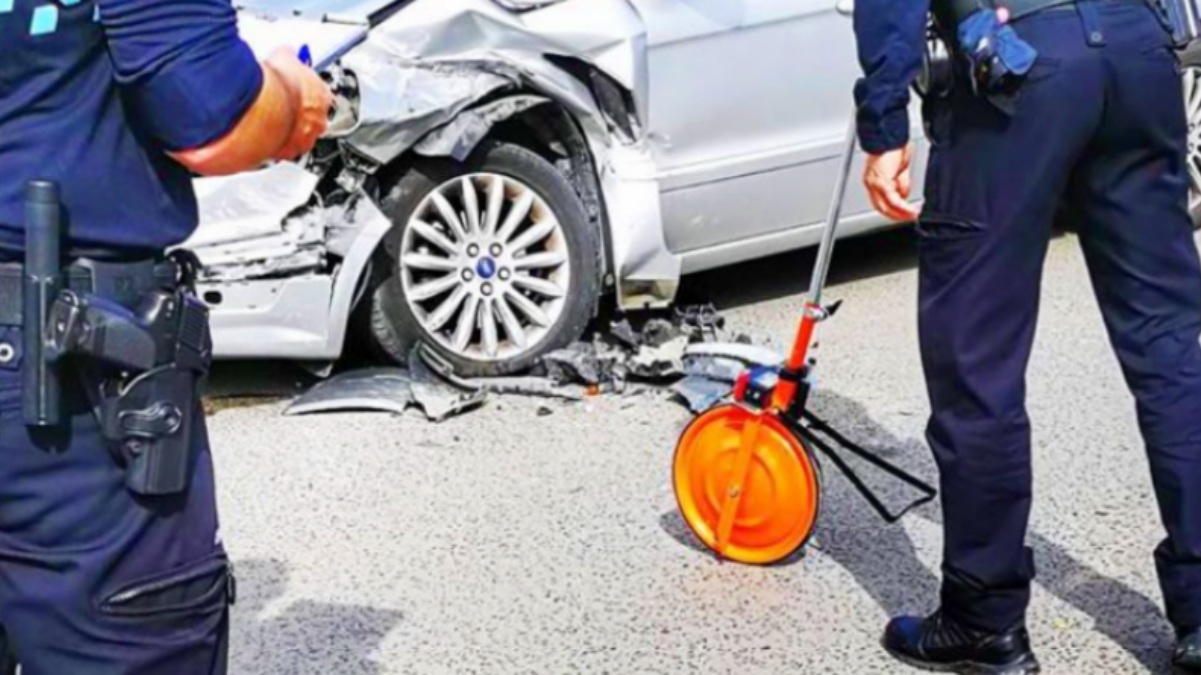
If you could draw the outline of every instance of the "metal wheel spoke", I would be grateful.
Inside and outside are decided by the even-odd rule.
[[[454,314],[469,294],[469,292],[466,286],[459,286],[454,293],[440,304],[429,316],[426,328],[432,332],[440,330],[450,321]]]
[[[480,319],[482,340],[485,353],[489,356],[493,357],[497,355],[499,350],[499,344],[497,328],[497,318],[493,309],[493,304],[491,300],[485,300],[482,304],[480,312]]]
[[[403,256],[402,261],[405,266],[416,269],[430,271],[455,271],[458,267],[455,261],[445,257],[437,256],[421,253],[409,253]]]
[[[525,330],[506,300],[503,296],[496,299],[496,310],[500,317],[509,338],[517,347],[524,349],[527,344],[527,336]]]
[[[428,194],[420,210],[405,223],[398,260],[405,301],[418,323],[422,338],[464,358],[497,363],[521,358],[550,337],[550,331],[563,316],[569,291],[574,287],[572,254],[564,224],[544,198],[519,178],[486,171],[451,177]]]
[[[477,235],[481,232],[480,209],[478,197],[473,180],[468,176],[464,176],[461,183],[462,196],[467,223],[468,232],[473,236]]]
[[[449,254],[457,254],[459,247],[434,226],[427,222],[420,220],[414,220],[410,225],[415,232],[423,238]]]
[[[548,217],[541,222],[536,222],[513,241],[509,245],[509,251],[524,251],[532,245],[543,240],[555,231],[559,225],[558,220],[552,217]]]
[[[551,320],[541,308],[528,298],[520,293],[509,291],[505,293],[506,299],[537,326],[545,328],[551,325]]]
[[[518,275],[513,278],[513,283],[516,287],[531,291],[543,296],[551,298],[560,298],[565,295],[565,291],[558,285],[550,281],[537,277],[526,275]]]
[[[463,224],[453,207],[440,191],[434,191],[431,196],[434,205],[445,222],[455,233],[460,240],[464,240],[468,238],[467,233]]]
[[[452,272],[434,280],[423,283],[416,286],[409,290],[408,295],[413,301],[425,301],[447,292],[459,284],[459,278],[457,274]]]
[[[494,176],[489,183],[488,192],[488,201],[483,230],[485,236],[491,236],[495,234],[498,227],[505,196],[504,181],[500,176]]]
[[[1195,192],[1201,192],[1201,167],[1198,167],[1197,163],[1191,160],[1188,165],[1190,181],[1192,188]]]
[[[1188,104],[1188,116],[1190,121],[1194,121],[1201,112],[1201,78],[1201,71],[1196,68],[1191,68],[1186,71],[1185,78],[1186,93]]]
[[[507,243],[521,224],[530,214],[535,198],[533,191],[526,189],[512,205],[511,210],[496,237],[499,241]]]
[[[517,269],[540,269],[560,266],[567,261],[567,257],[562,251],[548,251],[514,259],[513,266]]]
[[[474,333],[479,313],[478,311],[480,302],[479,298],[474,295],[468,295],[464,309],[460,314],[454,337],[454,347],[461,352],[466,350]]]

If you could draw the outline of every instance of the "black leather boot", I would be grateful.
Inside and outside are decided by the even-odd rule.
[[[931,671],[958,673],[964,675],[1022,675],[1039,672],[1040,667],[1031,649],[1026,629],[1022,627],[1003,634],[985,633],[969,628],[937,612],[928,618],[902,617],[891,620],[885,632],[882,645],[894,657],[911,666]]]
[[[1201,673],[1201,629],[1185,634],[1179,638],[1173,657],[1173,665],[1178,673]]]

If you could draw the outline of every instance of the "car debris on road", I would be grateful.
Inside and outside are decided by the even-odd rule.
[[[675,309],[669,317],[655,317],[635,324],[627,317],[611,322],[608,331],[544,356],[530,373],[514,377],[463,378],[433,350],[421,345],[413,351],[407,368],[366,368],[341,374],[320,383],[294,401],[285,412],[286,416],[362,409],[400,414],[412,407],[419,408],[431,422],[440,422],[479,407],[489,395],[522,396],[578,402],[597,395],[639,396],[649,391],[668,391],[695,413],[729,397],[738,374],[748,366],[780,364],[782,356],[769,348],[752,344],[748,335],[725,336],[723,319],[711,305]],[[541,406],[539,415],[554,410],[548,406]]]

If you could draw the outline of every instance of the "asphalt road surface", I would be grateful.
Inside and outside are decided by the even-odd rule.
[[[842,479],[829,473],[818,539],[805,559],[768,569],[720,563],[697,549],[677,513],[668,475],[673,444],[689,415],[677,405],[658,396],[552,405],[553,415],[538,414],[544,401],[494,398],[484,409],[436,426],[417,415],[354,414],[284,419],[280,402],[220,410],[210,422],[219,474],[225,538],[237,563],[240,585],[233,640],[233,673],[263,675],[441,673],[901,673],[877,645],[881,628],[893,612],[927,612],[935,602],[941,537],[939,508],[926,507],[892,528],[883,524]],[[1029,407],[1035,430],[1036,499],[1030,537],[1040,568],[1028,624],[1046,673],[1166,673],[1172,636],[1161,611],[1151,552],[1161,535],[1133,407],[1107,343],[1076,239],[1057,238],[1048,256],[1040,330],[1029,376]],[[927,479],[936,473],[921,436],[927,411],[916,340],[914,242],[906,232],[848,242],[836,255],[830,297],[847,301],[841,312],[823,327],[817,411]],[[814,255],[804,252],[690,278],[685,293],[717,302],[733,327],[783,347],[789,342]],[[254,373],[257,365],[224,367],[216,384],[254,389],[291,384]],[[897,504],[908,495],[890,486],[884,493]]]

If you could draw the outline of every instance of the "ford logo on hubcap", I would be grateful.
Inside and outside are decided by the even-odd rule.
[[[497,269],[495,261],[487,256],[479,260],[476,267],[477,274],[483,279],[491,279],[496,273]]]

